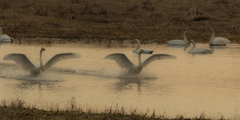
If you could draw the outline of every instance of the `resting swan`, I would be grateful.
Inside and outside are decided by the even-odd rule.
[[[201,54],[212,53],[213,51],[214,50],[207,48],[195,48],[196,46],[195,47],[195,42],[192,40],[191,39],[189,43],[192,43],[193,45],[192,49],[189,50],[188,53],[194,53],[192,54],[196,53],[194,54],[201,53],[199,54],[203,53]]]
[[[40,67],[35,66],[26,56],[25,54],[9,54],[5,56],[4,56],[3,60],[12,60],[18,64],[21,68],[27,71],[30,71],[30,75],[35,77],[39,74],[40,74],[41,70],[43,72],[51,67],[58,62],[62,60],[78,58],[82,57],[81,56],[77,54],[73,53],[63,53],[57,54],[51,58],[43,65],[42,58],[42,52],[46,49],[42,48],[40,50]]]
[[[7,35],[2,35],[2,28],[0,26],[0,44],[5,43],[12,43],[14,41],[11,39],[12,38]]]
[[[188,45],[188,40],[186,39],[186,35],[187,31],[185,31],[183,36],[184,38],[184,40],[173,40],[166,42],[168,45],[173,45],[184,46]]]
[[[139,53],[138,52],[139,64],[137,65],[133,64],[126,56],[126,55],[121,53],[117,53],[111,54],[106,56],[105,59],[109,59],[117,61],[116,62],[119,66],[120,67],[124,69],[128,70],[128,73],[135,74],[136,74],[140,73],[142,69],[152,62],[156,60],[169,59],[175,59],[176,57],[171,55],[165,54],[154,54],[145,59],[142,63],[141,60],[141,53],[144,53],[144,50],[141,49]]]
[[[141,54],[152,54],[153,52],[154,51],[149,49],[143,48],[139,49],[140,47],[140,41],[138,39],[134,39],[133,44],[135,41],[138,45],[134,51],[133,49],[133,53],[139,54],[141,50],[141,49],[145,51]]]
[[[224,46],[228,43],[230,43],[230,40],[226,39],[228,38],[219,37],[215,37],[215,34],[213,29],[211,28],[208,29],[210,30],[212,35],[211,36],[209,43],[209,46]]]

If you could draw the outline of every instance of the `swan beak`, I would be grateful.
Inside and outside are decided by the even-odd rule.
[[[207,28],[212,31],[213,29],[209,27]]]
[[[42,48],[42,51],[47,50],[44,48]]]
[[[11,37],[11,45],[13,43],[13,39]]]

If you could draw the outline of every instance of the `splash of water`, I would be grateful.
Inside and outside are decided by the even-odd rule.
[[[10,68],[1,69],[0,72],[1,72],[0,77],[1,78],[13,79],[18,80],[29,81],[33,81],[52,82],[63,81],[62,77],[60,76],[62,75],[58,75],[50,73],[44,73],[40,74],[36,77],[32,77],[28,71],[26,71],[19,69],[15,69],[10,67]]]

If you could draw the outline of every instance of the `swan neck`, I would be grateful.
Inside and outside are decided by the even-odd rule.
[[[43,67],[42,56],[42,52],[43,52],[41,49],[40,54],[40,68],[42,71]]]
[[[139,66],[141,66],[142,65],[141,60],[141,52],[139,52]]]
[[[190,51],[194,50],[196,46],[195,47],[195,42],[192,42],[193,46],[189,51]]]
[[[137,40],[136,39],[137,44],[138,44],[135,50],[134,51],[138,50],[140,47],[140,42]]]
[[[209,44],[213,44],[213,41],[215,37],[215,34],[213,30],[212,33],[209,43]]]
[[[184,32],[184,37],[183,35],[185,43],[188,44],[188,41],[186,37],[186,32]]]

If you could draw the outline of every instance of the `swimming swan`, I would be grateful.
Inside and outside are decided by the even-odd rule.
[[[154,54],[145,59],[142,63],[141,60],[141,53],[144,53],[144,50],[141,49],[138,55],[139,55],[139,64],[137,65],[133,64],[126,56],[126,55],[121,53],[117,53],[111,54],[106,56],[105,59],[109,59],[117,61],[116,62],[119,66],[120,67],[124,69],[128,70],[128,73],[135,74],[140,73],[142,69],[152,62],[156,60],[169,59],[175,59],[176,57],[171,55],[165,54]]]
[[[152,54],[153,52],[154,51],[149,49],[143,48],[139,49],[140,47],[140,41],[138,39],[134,39],[133,44],[135,41],[138,45],[134,51],[133,49],[133,53],[139,54],[141,50],[141,49],[145,51],[141,54]]]
[[[173,45],[184,46],[188,45],[189,42],[188,41],[186,38],[186,35],[187,31],[185,31],[183,36],[184,38],[184,40],[173,40],[166,42],[168,45]]]
[[[2,28],[0,26],[0,44],[5,43],[12,43],[14,41],[10,38],[12,37],[8,37],[10,36],[4,34],[3,36],[2,33]]]
[[[195,47],[195,42],[192,40],[191,39],[189,43],[192,43],[193,45],[193,47],[187,52],[190,53],[196,53],[194,54],[200,53],[204,54],[208,53],[212,53],[214,51],[212,49],[206,48],[195,48],[196,46]]]
[[[58,62],[62,60],[78,58],[82,57],[78,54],[72,53],[63,53],[57,54],[51,58],[43,65],[42,58],[42,52],[46,49],[42,48],[40,50],[40,67],[35,66],[26,56],[25,54],[14,54],[16,53],[5,55],[7,56],[4,56],[3,60],[12,60],[18,64],[21,68],[27,71],[30,71],[30,75],[35,77],[39,74],[40,74],[41,70],[43,72],[51,67]]]
[[[210,30],[212,35],[211,36],[209,43],[209,46],[224,46],[228,43],[230,43],[230,40],[226,39],[228,38],[219,37],[215,37],[215,34],[213,29],[211,28],[208,29]]]

